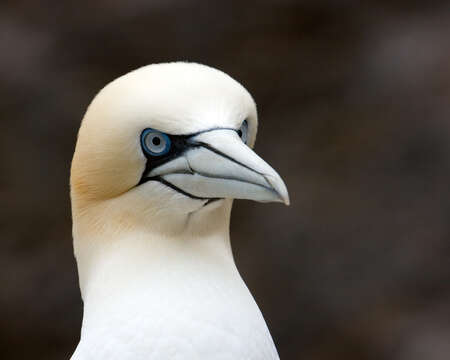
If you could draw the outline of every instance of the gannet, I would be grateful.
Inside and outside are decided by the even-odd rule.
[[[195,63],[176,62],[148,65],[116,79],[101,90],[89,106],[81,123],[71,168],[71,192],[74,247],[84,308],[80,341],[71,360],[176,360],[271,360],[279,358],[263,316],[235,266],[229,239],[230,215],[233,199],[247,199],[262,202],[282,202],[289,205],[288,191],[280,176],[252,150],[257,132],[257,115],[255,102],[243,86],[221,71]]]

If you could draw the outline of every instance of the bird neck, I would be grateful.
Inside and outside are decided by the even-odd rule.
[[[177,303],[177,298],[184,295],[194,296],[203,296],[204,291],[213,292],[219,286],[229,289],[235,286],[238,292],[247,291],[237,270],[232,255],[229,236],[229,213],[222,221],[215,224],[211,231],[204,230],[210,227],[204,224],[200,229],[201,219],[193,217],[181,232],[166,233],[146,227],[132,229],[84,233],[74,226],[74,244],[80,279],[80,286],[84,303],[83,331],[99,324],[104,319],[119,318],[126,321],[137,316],[130,315],[139,313],[154,317],[155,312],[161,311],[159,302]],[[190,302],[195,303],[195,297]]]
[[[117,234],[106,239],[91,238],[77,239],[75,244],[80,280],[80,286],[84,302],[103,297],[103,291],[121,291],[140,282],[147,287],[151,286],[152,279],[160,276],[163,272],[171,271],[177,267],[184,267],[190,264],[206,264],[218,266],[228,266],[234,263],[230,243],[228,231],[222,231],[197,237],[193,234],[185,234],[176,238],[167,237],[160,234],[136,231],[123,234]]]
[[[87,227],[75,215],[74,222],[74,244],[80,277],[80,285],[84,302],[83,319],[80,342],[71,360],[88,359],[130,359],[145,358],[154,353],[156,358],[167,358],[168,354],[185,354],[185,359],[204,358],[215,358],[221,354],[230,354],[231,358],[278,359],[272,339],[259,309],[235,266],[229,241],[229,218],[231,207],[231,200],[226,207],[218,207],[216,214],[192,214],[182,227],[179,222],[174,223],[175,231],[169,232],[145,226],[119,231],[112,224],[96,227],[97,231],[86,231]],[[98,224],[98,220],[89,215],[87,218]]]

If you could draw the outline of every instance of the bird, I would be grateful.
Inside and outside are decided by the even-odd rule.
[[[83,315],[80,340],[70,360],[153,360],[198,360],[276,360],[279,356],[262,314],[235,265],[229,235],[231,207],[234,199],[245,199],[260,202],[278,202],[289,205],[288,191],[280,175],[253,150],[257,129],[257,110],[253,98],[241,84],[220,70],[193,62],[170,62],[147,65],[132,71],[110,82],[95,96],[86,111],[79,129],[70,171],[70,190],[73,225],[72,229],[74,252],[78,269],[80,291],[83,302]]]

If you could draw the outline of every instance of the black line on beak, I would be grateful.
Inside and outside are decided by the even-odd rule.
[[[199,197],[189,193],[179,188],[178,187],[159,176],[155,176],[153,177],[145,178],[144,181],[141,181],[140,184],[149,181],[157,181],[170,188],[184,195],[193,199],[200,200],[207,200],[211,201],[215,200],[219,200],[220,198]]]
[[[224,128],[216,127],[194,133],[189,134],[185,135],[178,135],[166,134],[170,138],[172,146],[168,153],[162,156],[153,156],[142,150],[144,155],[147,159],[146,166],[141,179],[138,185],[144,182],[144,176],[149,173],[154,169],[182,155],[186,151],[193,148],[200,146],[202,143],[190,139],[196,136],[205,133],[218,130],[227,130],[238,131],[233,128]],[[216,153],[220,154],[223,156],[220,152],[216,151]]]
[[[219,150],[208,144],[203,142],[195,142],[196,145],[207,149],[227,159],[247,169],[260,175],[264,176],[265,175],[261,173],[244,164]]]
[[[264,175],[259,172],[240,162],[210,145],[206,143],[189,139],[201,134],[217,130],[227,130],[238,131],[233,128],[212,128],[187,135],[173,135],[167,134],[170,138],[172,143],[172,147],[167,155],[160,157],[156,157],[149,155],[144,151],[144,154],[147,159],[146,166],[141,178],[137,186],[145,183],[149,181],[157,181],[170,188],[190,198],[198,200],[205,200],[209,201],[205,205],[213,201],[219,200],[222,198],[208,198],[196,196],[183,190],[166,180],[161,176],[146,177],[152,170],[182,155],[189,150],[198,147],[202,147],[219,155],[243,167],[260,175]]]

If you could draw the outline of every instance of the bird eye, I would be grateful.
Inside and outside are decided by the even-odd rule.
[[[145,152],[150,155],[155,156],[159,156],[167,154],[171,147],[171,142],[169,137],[165,134],[156,130],[151,129],[147,129],[142,132],[141,138],[141,144]]]
[[[242,140],[245,144],[247,143],[248,135],[248,124],[247,120],[244,120],[239,130],[237,131],[239,136],[240,136]]]

